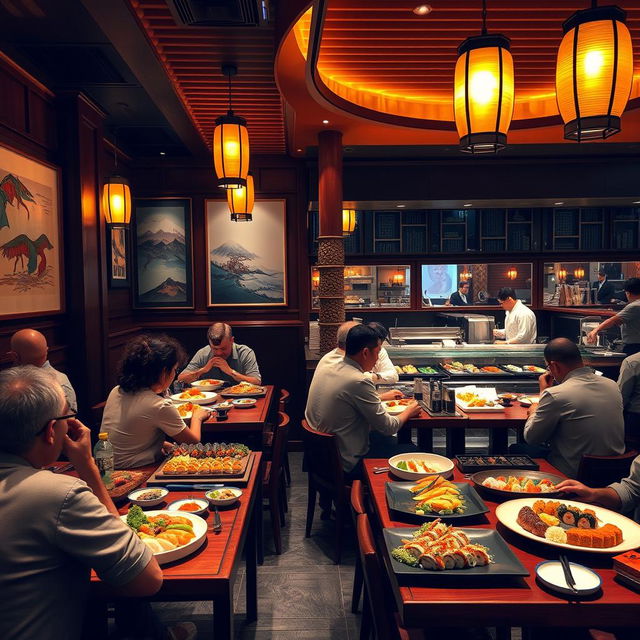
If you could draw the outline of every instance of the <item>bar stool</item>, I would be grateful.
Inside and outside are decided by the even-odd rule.
[[[290,393],[285,389],[281,387],[278,405],[279,412],[286,413],[287,411],[287,406],[290,400]],[[288,454],[288,441],[285,446],[283,461],[283,469],[286,481],[286,486],[291,486],[291,478]]]
[[[358,515],[366,513],[365,509],[363,485],[361,481],[356,479],[352,484],[350,497],[351,501],[351,509],[354,526],[356,528]],[[356,557],[354,575],[354,581],[352,595],[352,600],[351,609],[352,613],[357,613],[363,585],[363,577],[362,566],[359,554]]]

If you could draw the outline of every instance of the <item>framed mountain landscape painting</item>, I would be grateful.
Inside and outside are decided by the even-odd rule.
[[[134,308],[193,308],[192,228],[191,213],[191,198],[159,198],[157,199],[137,199],[135,203],[132,242],[134,246],[135,265]]]
[[[287,302],[285,236],[285,200],[255,200],[252,222],[231,222],[227,201],[206,200],[208,275],[208,303],[210,307],[251,306],[285,306]]]
[[[0,315],[3,319],[28,315],[41,315],[61,312],[63,308],[63,267],[61,241],[61,227],[59,201],[59,174],[55,167],[31,158],[0,145]]]

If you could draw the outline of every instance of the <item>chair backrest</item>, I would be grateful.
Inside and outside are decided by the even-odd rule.
[[[287,405],[290,399],[290,393],[285,389],[281,387],[278,403],[278,408],[279,412],[286,412]]]
[[[313,477],[315,482],[327,489],[342,492],[345,485],[344,474],[335,436],[331,434],[320,432],[310,427],[304,418],[302,424],[304,440],[305,460],[308,473]]]
[[[366,587],[366,597],[368,597],[376,638],[390,639],[398,636],[391,623],[389,603],[385,596],[384,584],[387,579],[378,556],[368,516],[364,513],[357,515],[356,526],[359,553]]]
[[[366,513],[365,505],[364,500],[364,494],[363,485],[361,480],[356,479],[352,482],[351,493],[350,491],[351,504],[354,515],[358,515]]]
[[[638,451],[632,450],[621,455],[613,456],[605,456],[583,455],[581,459],[577,476],[577,480],[593,487],[602,487],[612,483],[617,482],[629,475],[632,462],[638,455]]]
[[[269,479],[270,485],[276,485],[280,479],[280,471],[282,467],[288,434],[290,419],[286,413],[278,412],[278,425],[274,429],[274,433],[271,463],[271,473]]]

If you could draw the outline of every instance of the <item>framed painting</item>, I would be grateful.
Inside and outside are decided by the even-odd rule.
[[[231,222],[227,201],[206,200],[207,249],[208,263],[208,307],[255,306],[287,306],[286,259],[286,213],[284,200],[255,200],[253,212],[253,220],[249,222]]]
[[[0,146],[0,314],[2,318],[51,314],[63,312],[63,255],[59,199],[60,195],[59,173],[56,167],[24,155],[4,146]]]
[[[135,199],[132,232],[132,241],[135,257],[134,308],[185,309],[194,307],[193,294],[192,233],[191,198]]]
[[[127,227],[116,226],[112,227],[107,226],[107,233],[109,249],[108,260],[109,286],[112,288],[126,288],[130,286],[129,243]]]

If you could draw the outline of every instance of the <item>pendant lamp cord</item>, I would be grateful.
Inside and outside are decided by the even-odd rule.
[[[231,85],[231,73],[229,73],[228,76],[228,85],[229,105],[229,113],[231,114],[233,113],[232,106],[232,97],[231,90],[232,92]]]
[[[486,35],[487,34],[486,21],[487,17],[486,0],[482,0],[482,35]]]

